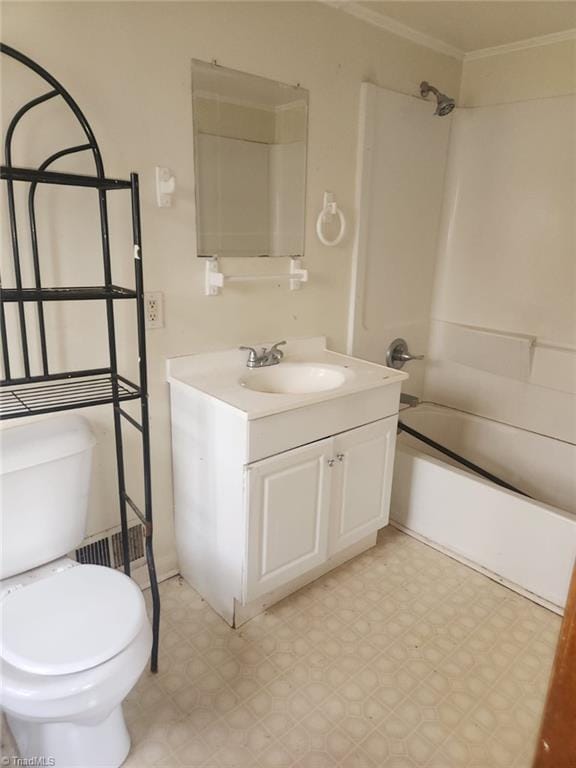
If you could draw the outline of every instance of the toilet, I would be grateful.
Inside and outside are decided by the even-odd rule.
[[[133,688],[146,665],[151,649],[152,635],[141,590],[128,576],[108,567],[78,563],[66,556],[80,545],[85,536],[92,455],[95,440],[86,420],[76,415],[63,415],[1,431],[0,502],[1,547],[0,562],[0,702],[22,758],[44,759],[46,765],[115,768],[123,763],[131,746],[122,711],[122,701]]]

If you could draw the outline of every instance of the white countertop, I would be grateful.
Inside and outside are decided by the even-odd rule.
[[[342,366],[352,374],[342,385],[334,389],[304,394],[284,394],[259,392],[241,385],[240,381],[250,375],[251,371],[246,366],[247,352],[236,349],[171,358],[167,360],[167,381],[172,384],[186,385],[216,399],[246,415],[247,419],[255,419],[364,391],[397,383],[408,378],[407,373],[363,360],[327,350],[325,337],[316,337],[308,339],[289,340],[282,348],[284,356],[283,362],[303,362]],[[261,344],[249,344],[254,347],[271,346],[272,342]]]

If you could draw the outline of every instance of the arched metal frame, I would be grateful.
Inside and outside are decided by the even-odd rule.
[[[153,552],[153,532],[150,445],[140,209],[138,174],[132,173],[129,180],[106,178],[100,149],[90,125],[77,103],[62,85],[42,67],[19,51],[0,43],[0,52],[21,63],[45,81],[52,89],[23,105],[14,115],[7,128],[4,143],[5,165],[1,166],[0,178],[6,182],[15,288],[0,288],[0,340],[3,374],[0,384],[0,420],[106,404],[113,406],[124,571],[130,576],[130,551],[128,535],[127,506],[144,525],[146,556],[153,603],[153,641],[151,669],[157,672],[159,637],[160,602]],[[38,183],[93,188],[97,191],[100,220],[103,282],[100,286],[60,288],[50,288],[42,285],[35,203]],[[109,367],[55,372],[50,371],[44,311],[44,301],[101,300],[105,302],[108,334]],[[15,167],[12,162],[12,140],[20,120],[35,107],[55,97],[62,98],[76,118],[86,136],[86,143],[62,149],[44,160],[37,169]],[[107,191],[129,190],[131,194],[135,289],[126,289],[113,284],[112,275],[107,200]],[[139,366],[139,384],[134,383],[118,373],[114,301],[135,299],[136,308]],[[122,418],[141,433],[144,483],[144,513],[140,510],[126,491],[122,429]],[[28,183],[28,218],[34,278],[34,288],[23,287],[14,187],[17,182]],[[20,342],[19,351],[24,377],[13,377],[4,303],[16,302]],[[48,170],[61,157],[85,151],[91,151],[95,166],[95,176],[87,176]],[[42,371],[39,375],[32,372],[25,305],[30,302],[36,305]],[[140,400],[140,423],[122,408],[121,403],[130,400]]]

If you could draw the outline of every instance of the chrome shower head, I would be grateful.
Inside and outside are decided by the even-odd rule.
[[[456,105],[455,100],[447,95],[442,93],[437,89],[426,81],[422,81],[420,85],[420,95],[425,99],[431,92],[435,95],[437,102],[436,110],[434,114],[438,116],[445,116],[452,112]]]

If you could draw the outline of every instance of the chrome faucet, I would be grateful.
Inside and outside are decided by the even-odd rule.
[[[259,354],[255,348],[248,346],[240,346],[238,349],[249,352],[248,358],[246,364],[247,368],[259,368],[279,364],[284,355],[283,351],[278,348],[282,345],[286,345],[287,341],[281,341],[276,343],[268,349],[264,346]]]

